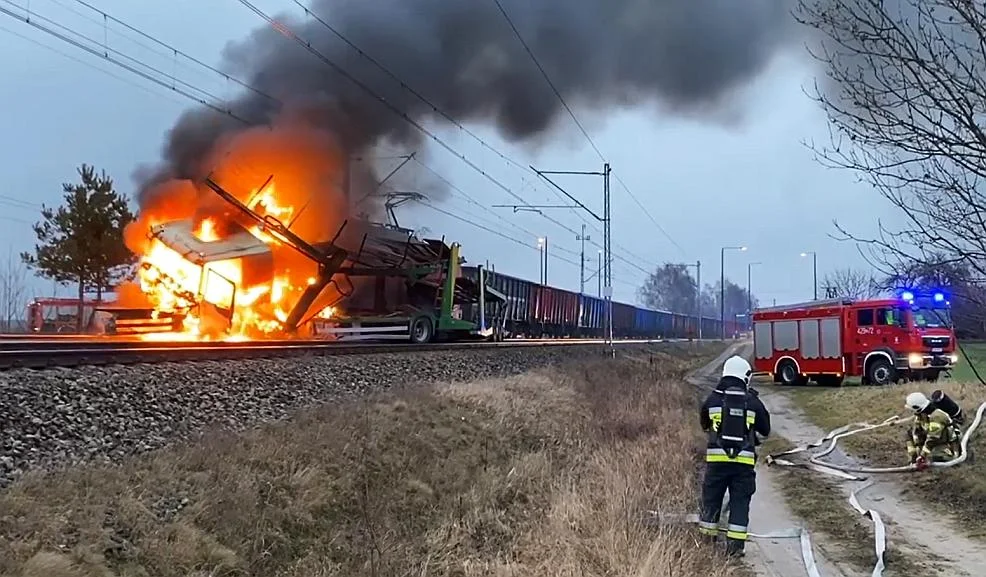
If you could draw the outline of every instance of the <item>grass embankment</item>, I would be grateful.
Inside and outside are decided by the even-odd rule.
[[[951,374],[951,379],[956,382],[979,382],[974,372],[970,366],[970,362],[984,379],[986,379],[986,343],[980,342],[960,342],[962,351],[958,352],[959,356],[959,360]]]
[[[682,375],[719,352],[704,348],[677,359],[657,354],[656,363],[601,359],[491,382],[425,387],[311,411],[289,422],[240,435],[217,433],[201,444],[164,450],[114,466],[83,466],[46,475],[30,474],[0,496],[0,575],[31,577],[215,576],[442,575],[503,575],[520,576],[648,574],[722,576],[744,574],[745,568],[727,563],[696,542],[693,527],[646,528],[640,517],[652,507],[694,510],[701,439],[694,428],[676,425],[695,421],[695,391],[682,384]]]
[[[903,405],[907,393],[918,390],[928,395],[937,388],[941,388],[962,406],[970,424],[978,406],[986,400],[986,388],[979,384],[947,382],[937,383],[914,383],[884,387],[855,387],[832,390],[816,388],[794,391],[790,394],[809,419],[826,431],[851,422],[877,422],[895,414],[907,414]],[[956,517],[970,533],[978,537],[986,537],[986,527],[981,523],[986,511],[986,427],[981,427],[970,442],[971,453],[976,459],[953,468],[933,470],[901,476],[901,480],[921,501],[935,504]],[[907,463],[906,446],[906,425],[900,425],[876,430],[843,439],[839,442],[852,454],[875,466],[899,466]]]

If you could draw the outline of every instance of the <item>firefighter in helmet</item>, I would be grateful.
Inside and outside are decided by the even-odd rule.
[[[757,436],[766,437],[770,434],[770,415],[755,391],[749,388],[752,369],[746,360],[738,356],[732,356],[724,363],[721,380],[705,401],[700,412],[701,426],[708,435],[705,472],[702,491],[702,512],[700,516],[699,528],[702,533],[713,538],[718,536],[718,524],[725,493],[729,493],[729,516],[726,534],[728,555],[743,555],[747,536],[751,499],[756,490],[756,477],[754,469],[756,458],[755,446],[760,442]]]
[[[961,450],[960,442],[961,436],[961,409],[957,414],[957,418],[953,418],[949,413],[940,408],[921,392],[912,392],[906,396],[905,406],[914,413],[915,419],[907,434],[907,451],[910,464],[916,464],[919,470],[925,469],[934,461],[948,461],[958,456]]]

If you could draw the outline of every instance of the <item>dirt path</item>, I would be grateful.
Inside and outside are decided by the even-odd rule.
[[[762,465],[757,466],[757,491],[752,501],[750,532],[763,534],[788,531],[803,526],[803,522],[793,515],[786,505],[773,472]],[[752,539],[747,546],[746,560],[758,575],[766,577],[796,577],[807,575],[801,551],[799,539]],[[828,545],[815,534],[811,534],[815,562],[822,577],[854,577],[867,574],[835,563],[826,552]],[[718,372],[724,360],[734,354],[746,355],[753,347],[748,343],[738,343],[730,348],[717,359],[691,376],[690,381],[697,386],[709,386],[718,380]],[[768,408],[773,413],[775,409],[768,403]]]
[[[986,559],[986,546],[966,536],[949,521],[903,496],[900,486],[893,481],[897,474],[871,475],[864,481],[841,481],[840,485],[847,498],[852,491],[860,491],[857,496],[863,508],[877,510],[887,525],[889,555],[896,548],[912,552],[919,556],[932,557],[934,566],[947,576],[982,575]],[[779,434],[796,444],[814,441],[822,437],[824,432],[812,424],[782,392],[761,390],[761,397],[772,414],[772,425]],[[858,462],[837,448],[826,460],[836,464],[857,464]],[[820,474],[806,470],[804,474]],[[887,568],[892,567],[892,556]]]

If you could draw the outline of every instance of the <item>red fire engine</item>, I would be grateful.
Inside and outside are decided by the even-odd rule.
[[[753,313],[754,335],[754,371],[784,385],[805,385],[810,379],[825,386],[840,386],[845,377],[860,376],[864,384],[884,385],[904,379],[934,381],[957,362],[955,335],[952,329],[948,299],[940,292],[915,296],[914,291],[902,291],[897,298],[870,300],[832,299],[759,309]]]

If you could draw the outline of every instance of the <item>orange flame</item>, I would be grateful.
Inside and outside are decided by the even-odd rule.
[[[141,291],[156,313],[184,315],[181,333],[143,335],[147,339],[234,339],[260,338],[283,331],[291,311],[306,288],[317,283],[317,265],[256,224],[240,221],[233,210],[208,188],[195,186],[191,181],[172,181],[159,185],[146,194],[139,217],[126,231],[127,246],[141,257],[137,281]],[[275,219],[312,244],[330,239],[346,217],[347,205],[338,185],[341,180],[340,156],[324,133],[305,128],[250,129],[233,136],[206,165],[212,167],[211,178],[263,219]],[[193,236],[203,243],[221,243],[234,230],[246,230],[269,248],[269,256],[246,257],[198,264],[189,260],[149,233],[157,225],[182,220],[195,221]],[[324,289],[312,308],[319,318],[329,318],[337,312],[333,306],[324,306],[338,297],[334,289]]]

